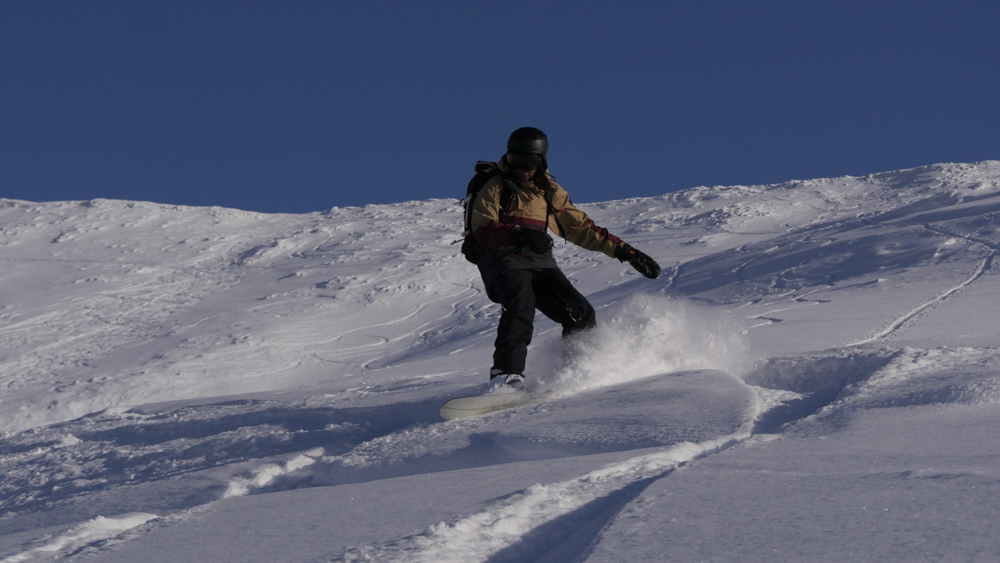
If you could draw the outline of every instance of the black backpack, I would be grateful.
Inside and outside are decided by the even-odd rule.
[[[502,173],[495,162],[479,161],[475,167],[476,174],[468,184],[466,197],[463,201],[464,209],[464,226],[461,252],[469,262],[477,264],[481,256],[487,249],[479,243],[472,232],[471,221],[475,200],[482,188],[492,179]],[[519,191],[504,178],[501,199],[501,206],[507,208],[511,199]]]

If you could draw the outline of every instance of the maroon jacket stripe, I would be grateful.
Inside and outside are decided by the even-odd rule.
[[[514,246],[510,238],[515,225],[505,225],[492,221],[474,231],[474,236],[484,247],[492,249],[498,249],[503,247]]]
[[[595,224],[593,220],[589,220],[589,225],[592,231],[596,232],[610,241],[616,246],[617,246],[621,243],[621,239],[617,236],[613,235],[605,228],[600,227]]]

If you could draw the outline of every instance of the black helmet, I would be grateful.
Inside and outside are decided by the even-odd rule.
[[[547,156],[548,148],[548,143],[547,136],[539,129],[532,127],[523,127],[514,131],[510,136],[507,145],[507,152],[513,154],[540,154],[543,158]]]

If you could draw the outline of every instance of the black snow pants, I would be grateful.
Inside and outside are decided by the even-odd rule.
[[[536,308],[549,318],[562,325],[564,336],[596,326],[596,312],[584,296],[575,289],[559,268],[540,269],[508,269],[494,281],[496,293],[501,296],[502,311],[496,339],[493,368],[508,373],[524,373],[527,350],[532,338],[534,317]]]

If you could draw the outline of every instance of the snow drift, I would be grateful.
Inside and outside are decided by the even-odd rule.
[[[461,209],[456,200],[435,200],[284,216],[106,200],[44,203],[0,201],[0,561],[79,560],[339,561],[841,560],[855,558],[895,561],[1000,559],[995,530],[1000,382],[1000,325],[996,317],[1000,162],[937,165],[870,176],[788,182],[772,186],[702,187],[656,197],[581,205],[596,221],[660,261],[665,276],[653,282],[602,256],[558,243],[557,258],[573,282],[598,308],[600,327],[596,332],[563,342],[558,326],[541,319],[529,357],[529,375],[537,385],[557,390],[550,401],[480,418],[442,423],[435,414],[443,400],[484,386],[499,311],[485,297],[475,273],[451,244],[460,231]]]

